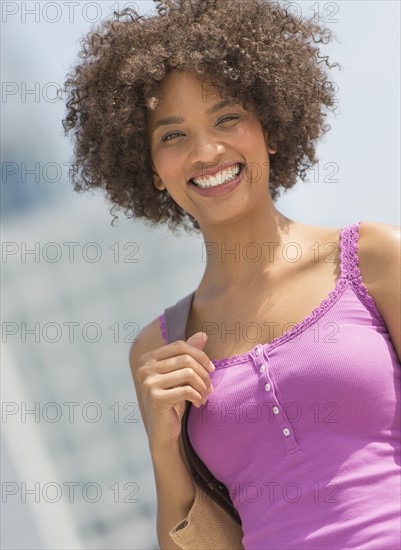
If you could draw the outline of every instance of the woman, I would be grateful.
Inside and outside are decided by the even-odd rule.
[[[103,186],[114,205],[153,224],[167,223],[172,230],[201,231],[208,257],[203,277],[195,292],[184,298],[184,313],[178,325],[167,327],[164,313],[147,325],[130,351],[130,363],[153,462],[158,500],[157,531],[161,548],[180,548],[172,531],[193,509],[196,488],[180,449],[181,422],[186,401],[192,404],[187,427],[195,450],[216,478],[226,485],[242,523],[242,543],[246,550],[266,548],[399,548],[400,359],[401,355],[400,302],[400,229],[393,225],[360,221],[343,228],[315,227],[286,218],[273,205],[282,190],[291,189],[315,162],[315,145],[327,129],[323,124],[324,109],[335,106],[334,88],[321,64],[331,67],[316,45],[329,39],[331,34],[312,21],[296,18],[278,5],[257,0],[235,2],[178,0],[159,3],[157,16],[145,18],[128,9],[86,37],[81,54],[84,60],[66,82],[70,95],[64,129],[76,131],[76,190]]]

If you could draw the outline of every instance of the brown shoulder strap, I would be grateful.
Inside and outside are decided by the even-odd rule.
[[[177,340],[185,340],[185,332],[189,313],[195,291],[194,291],[183,298],[179,300],[176,304],[165,309],[165,316],[168,344]]]
[[[190,441],[188,434],[187,426],[189,410],[192,403],[186,400],[184,414],[181,421],[181,447],[184,450],[187,464],[190,470],[194,482],[211,498],[219,505],[240,525],[242,525],[241,519],[237,510],[233,504],[229,492],[223,483],[216,479],[194,450]]]
[[[241,520],[237,510],[233,504],[228,491],[224,484],[215,478],[197,454],[193,448],[189,438],[187,426],[189,410],[191,405],[191,401],[185,401],[185,409],[181,423],[180,447],[183,458],[190,472],[195,483],[211,498],[218,504],[241,526]],[[186,340],[185,335],[189,312],[193,300],[194,292],[192,292],[165,310],[165,316],[168,344],[177,340]]]

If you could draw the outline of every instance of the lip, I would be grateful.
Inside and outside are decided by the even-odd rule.
[[[234,161],[232,162],[228,162],[222,163],[214,168],[213,169],[205,170],[205,169],[196,173],[195,173],[189,178],[188,182],[189,184],[190,180],[198,177],[202,177],[213,176],[220,171],[229,169],[232,166],[234,166],[238,164],[244,164],[239,161]]]
[[[214,197],[227,194],[237,187],[242,181],[244,177],[246,166],[242,163],[234,163],[237,164],[241,164],[241,170],[239,174],[235,179],[228,182],[215,187],[205,188],[201,188],[189,182],[190,187],[198,194],[206,197],[209,196],[214,196]]]

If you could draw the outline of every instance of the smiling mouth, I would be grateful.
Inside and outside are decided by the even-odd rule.
[[[228,169],[224,169],[212,176],[208,176],[190,179],[189,182],[197,187],[204,189],[216,187],[227,183],[237,178],[246,165],[238,163]]]

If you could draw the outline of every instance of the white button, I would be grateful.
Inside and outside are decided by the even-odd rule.
[[[290,434],[290,430],[288,428],[284,428],[283,430],[283,434],[286,436],[289,436]]]
[[[273,410],[274,414],[279,414],[279,408],[276,406],[274,406],[272,410]]]
[[[255,353],[256,356],[259,356],[261,352],[260,348],[256,348]]]
[[[270,391],[271,385],[270,387],[270,383],[266,383],[265,385],[265,389],[266,391]]]
[[[260,368],[260,372],[263,373],[265,369],[265,365],[261,365]]]

